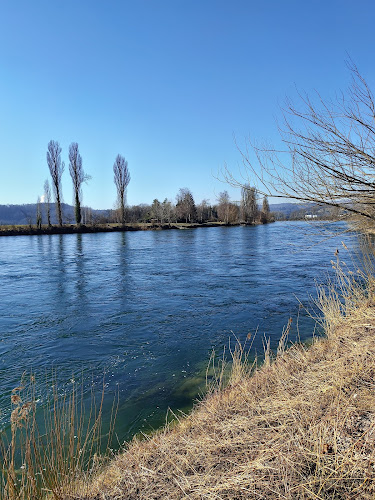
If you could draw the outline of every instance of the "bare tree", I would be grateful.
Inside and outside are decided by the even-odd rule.
[[[230,204],[229,202],[228,213],[228,223],[234,223],[239,222],[240,218],[240,207],[236,204],[231,202]]]
[[[203,199],[199,205],[197,205],[197,217],[199,222],[201,223],[205,222],[209,219],[210,213],[210,206],[207,199]]]
[[[171,201],[170,201],[166,198],[165,198],[161,205],[163,221],[166,222],[170,223],[173,213],[173,207]]]
[[[224,192],[219,193],[218,198],[217,213],[219,221],[220,220],[227,224],[229,223],[229,215],[230,203],[230,199],[229,195],[227,191],[222,191]]]
[[[36,223],[37,229],[41,229],[42,227],[42,218],[41,205],[41,201],[39,195],[37,199],[36,210]]]
[[[48,180],[47,178],[44,184],[44,202],[46,206],[46,211],[48,227],[52,226],[51,225],[50,205],[51,201],[51,190],[50,185]]]
[[[346,213],[354,214],[362,223],[375,220],[375,101],[372,91],[353,63],[349,61],[348,65],[352,75],[351,85],[346,93],[341,93],[333,100],[323,99],[317,92],[314,98],[304,93],[298,93],[299,105],[294,105],[289,99],[283,112],[283,125],[279,129],[285,148],[278,149],[254,144],[244,150],[239,148],[249,178],[255,183],[259,192],[280,198],[287,198],[305,202],[311,202],[341,209]],[[226,179],[233,184],[243,185],[226,169]]]
[[[266,194],[263,199],[262,208],[262,212],[266,214],[269,214],[270,212],[270,208],[268,198]]]
[[[128,168],[128,163],[123,156],[118,154],[116,158],[113,166],[114,176],[114,181],[116,186],[118,202],[120,210],[120,215],[121,223],[124,224],[125,222],[125,214],[126,194],[126,190],[128,185],[130,181],[130,174]]]
[[[73,186],[74,199],[75,207],[75,214],[76,224],[79,225],[81,224],[82,216],[81,212],[82,192],[82,184],[92,178],[84,172],[82,165],[82,158],[79,152],[78,143],[73,142],[69,148],[69,169],[72,180]]]
[[[185,219],[186,223],[195,221],[197,217],[197,213],[195,204],[193,196],[191,192],[188,188],[181,188],[176,198],[177,203],[176,204],[176,212],[177,218],[181,219]]]
[[[270,208],[268,198],[266,194],[263,199],[262,206],[262,208],[260,216],[260,220],[262,223],[266,223],[270,221]]]
[[[62,221],[61,198],[61,178],[65,167],[65,163],[61,161],[61,147],[57,141],[52,140],[48,143],[47,156],[47,161],[51,176],[52,180],[55,197],[56,209],[59,224],[61,227],[63,223]]]
[[[256,219],[258,214],[257,201],[257,192],[255,188],[250,186],[249,184],[242,185],[241,213],[241,217],[243,222],[250,223],[254,223]]]
[[[151,208],[151,214],[152,218],[156,220],[157,224],[158,222],[163,223],[163,218],[162,205],[158,199],[154,199]]]
[[[141,205],[136,205],[128,208],[127,213],[129,222],[144,222],[147,220],[149,220],[151,211],[151,206],[146,204],[139,204]],[[110,215],[110,216],[113,221],[114,217],[115,211],[113,211]]]
[[[81,209],[82,220],[83,224],[92,224],[93,222],[93,220],[92,209],[89,207],[82,206]]]

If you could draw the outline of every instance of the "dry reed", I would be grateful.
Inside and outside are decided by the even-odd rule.
[[[37,500],[47,497],[61,499],[67,494],[73,481],[85,482],[96,470],[103,461],[99,457],[103,439],[102,432],[102,412],[104,392],[104,385],[99,401],[95,396],[92,387],[89,408],[85,408],[83,385],[72,380],[72,390],[58,394],[56,380],[53,384],[53,393],[42,406],[36,395],[36,378],[32,375],[22,377],[21,385],[13,390],[11,394],[10,432],[4,431],[0,439],[0,456],[2,463],[1,471],[0,496],[1,500]],[[107,449],[112,438],[113,426],[111,422],[107,443]],[[114,408],[113,417],[115,417],[116,407]]]

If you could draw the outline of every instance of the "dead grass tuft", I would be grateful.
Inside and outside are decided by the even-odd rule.
[[[87,411],[84,403],[83,384],[73,382],[73,389],[67,393],[58,391],[55,381],[53,393],[43,406],[36,396],[36,387],[34,375],[29,376],[24,375],[21,385],[13,389],[10,398],[11,404],[10,427],[9,432],[4,431],[0,436],[0,461],[1,465],[0,486],[0,499],[5,500],[38,500],[46,497],[60,499],[69,494],[72,482],[86,483],[92,475],[104,461],[98,458],[103,439],[101,432],[101,422],[104,388],[100,400],[96,399],[92,388],[91,405]],[[108,438],[108,448],[112,438],[113,428],[111,423]],[[112,414],[115,419],[116,405]]]

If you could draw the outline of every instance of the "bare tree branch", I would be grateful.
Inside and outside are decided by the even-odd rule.
[[[278,198],[286,198],[304,202],[311,202],[341,209],[347,213],[353,214],[362,221],[375,221],[375,104],[374,97],[369,87],[355,65],[350,60],[348,65],[352,75],[352,82],[348,92],[337,97],[332,101],[324,100],[317,92],[313,98],[305,93],[298,93],[298,105],[294,105],[291,100],[287,100],[283,113],[282,125],[279,130],[285,149],[277,149],[249,141],[244,148],[236,146],[241,156],[245,173],[243,180],[235,178],[228,168],[224,167],[224,177],[230,184],[242,187],[249,183],[256,186],[258,193]]]

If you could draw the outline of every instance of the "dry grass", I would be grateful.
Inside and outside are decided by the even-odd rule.
[[[87,481],[100,465],[99,453],[102,445],[102,418],[103,392],[99,401],[92,390],[90,408],[86,410],[84,402],[83,384],[73,383],[73,389],[67,393],[57,392],[55,381],[52,396],[42,405],[36,396],[36,384],[34,375],[24,375],[19,387],[14,388],[11,395],[10,433],[3,432],[0,438],[0,461],[1,465],[0,488],[0,500],[39,500],[47,496],[57,499],[63,498],[69,490],[72,481]],[[111,425],[108,440],[108,447],[112,437],[113,425]],[[116,406],[111,414],[115,417]]]
[[[369,499],[375,497],[375,300],[372,274],[358,273],[354,276],[343,272],[337,262],[332,262],[338,272],[338,290],[321,291],[319,302],[323,312],[326,338],[315,340],[309,348],[299,344],[285,350],[287,328],[280,343],[276,359],[272,360],[267,348],[265,364],[254,372],[243,359],[244,353],[239,348],[234,352],[233,374],[226,388],[215,391],[197,406],[190,416],[181,418],[178,424],[164,429],[153,436],[142,440],[136,439],[90,483],[78,484],[74,493],[66,494],[64,498],[105,500],[124,499],[264,499],[269,498],[300,499]]]

